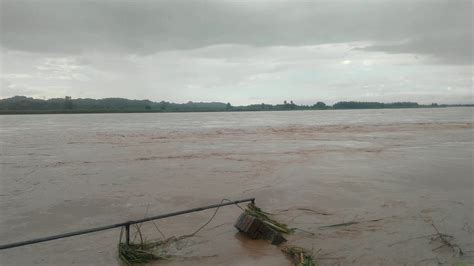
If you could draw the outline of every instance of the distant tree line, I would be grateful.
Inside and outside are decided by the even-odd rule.
[[[16,96],[14,97],[0,100],[0,111],[21,111],[44,112],[178,112],[209,111],[225,111],[229,109],[228,105],[224,103],[213,102],[207,103],[198,103],[190,102],[182,104],[174,103],[163,101],[159,102],[155,102],[148,100],[132,100],[121,98],[115,98],[95,99],[83,98],[73,99],[67,95],[65,98],[58,98],[45,100],[32,98],[23,96]]]
[[[335,109],[372,109],[393,108],[417,108],[421,106],[418,103],[414,102],[399,102],[391,103],[369,102],[358,102],[350,101],[348,102],[339,102],[333,105],[334,110]],[[435,105],[430,105],[433,106]]]
[[[392,108],[413,108],[444,107],[449,106],[436,104],[426,105],[421,105],[415,102],[400,102],[390,103],[345,101],[339,102],[331,106],[327,105],[323,102],[317,102],[312,105],[298,105],[291,101],[285,101],[281,104],[274,105],[265,103],[242,106],[233,106],[229,103],[213,102],[198,102],[176,103],[163,101],[159,102],[155,102],[148,100],[132,100],[121,98],[113,98],[95,99],[83,98],[73,99],[69,96],[62,98],[58,98],[45,100],[32,98],[23,96],[16,96],[11,98],[0,99],[0,113],[6,114],[11,113],[72,113],[131,112],[204,112],[245,111],[273,111],[296,110],[316,110],[339,109],[369,109]],[[472,105],[455,105],[458,106],[474,106]]]

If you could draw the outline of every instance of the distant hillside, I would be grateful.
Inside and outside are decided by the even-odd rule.
[[[83,98],[73,99],[69,97],[44,100],[23,96],[16,96],[10,98],[0,99],[0,114],[53,113],[95,113],[148,112],[211,112],[234,111],[272,111],[295,110],[315,110],[338,109],[370,109],[393,108],[431,108],[453,106],[474,106],[472,105],[439,105],[435,103],[428,105],[421,105],[415,102],[399,102],[391,103],[369,102],[357,102],[353,101],[343,102],[339,102],[331,106],[319,101],[313,105],[297,105],[292,101],[274,105],[268,104],[255,104],[244,106],[233,106],[229,103],[213,102],[202,102],[174,103],[162,101],[160,102],[155,102],[148,100],[132,100],[121,98],[113,98],[95,99]]]

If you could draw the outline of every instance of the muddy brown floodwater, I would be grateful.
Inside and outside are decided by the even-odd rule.
[[[223,199],[256,198],[257,205],[270,212],[278,214],[278,219],[308,232],[299,231],[288,237],[288,244],[312,249],[321,265],[357,264],[362,265],[426,265],[451,264],[459,262],[474,263],[473,108],[424,109],[219,113],[39,115],[1,116],[0,240],[2,244],[107,224],[219,202]],[[180,256],[159,265],[290,265],[290,261],[277,248],[264,241],[251,241],[237,233],[232,225],[241,211],[234,205],[220,210],[214,220],[194,237],[182,242],[174,252]],[[0,252],[0,264],[5,265],[97,265],[117,265],[116,245],[121,230],[113,230],[12,249]],[[211,210],[157,221],[143,225],[142,229],[148,239],[160,239],[155,224],[166,237],[191,233],[213,214]],[[464,251],[463,257],[446,247],[438,248],[442,243],[423,236],[435,234],[431,222],[443,233],[453,236],[451,241]],[[359,222],[348,226],[328,227],[323,226],[345,222]]]

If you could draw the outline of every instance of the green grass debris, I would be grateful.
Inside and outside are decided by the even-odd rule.
[[[295,266],[315,266],[317,265],[315,261],[314,256],[307,250],[300,247],[293,246],[293,247],[286,246],[281,249],[283,253],[284,253],[290,257],[293,262]]]
[[[264,211],[252,203],[249,203],[244,211],[248,214],[257,218],[270,227],[276,231],[282,233],[286,234],[290,234],[294,232],[295,229],[287,227],[289,226],[287,225],[279,222],[271,218],[272,214]]]
[[[118,243],[118,249],[119,259],[127,265],[145,264],[153,261],[167,259],[170,257],[165,254],[158,254],[156,247],[156,243],[149,243],[137,244],[131,243],[127,245],[126,243]]]

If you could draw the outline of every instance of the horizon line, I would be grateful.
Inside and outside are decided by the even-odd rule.
[[[327,105],[331,105],[332,104],[328,104],[322,100],[318,100],[311,104],[299,104],[292,100],[283,100],[278,103],[274,103],[258,102],[246,104],[233,105],[232,102],[224,101],[195,101],[191,100],[184,102],[176,102],[164,100],[152,100],[145,98],[139,99],[135,98],[115,97],[93,98],[87,97],[83,98],[79,97],[75,98],[66,95],[62,98],[58,97],[46,98],[37,98],[29,96],[23,95],[17,95],[9,97],[4,97],[0,98],[0,101],[10,99],[17,97],[23,97],[32,99],[45,101],[57,99],[63,99],[63,100],[67,97],[71,97],[71,100],[80,99],[102,100],[109,99],[122,99],[134,101],[149,101],[155,103],[165,102],[169,103],[178,104],[201,103],[215,103],[230,104],[237,107],[239,106],[262,105],[260,104],[271,105],[280,105],[286,103],[290,105],[292,101],[295,105],[305,106],[309,106],[321,102]],[[342,102],[372,103],[392,104],[395,103],[415,103],[419,105],[429,105],[433,104],[444,105],[474,105],[474,101],[470,102],[450,103],[435,102],[427,103],[420,103],[416,101],[405,100],[399,101],[379,101],[357,100],[339,100],[330,102],[334,102],[332,105]]]

